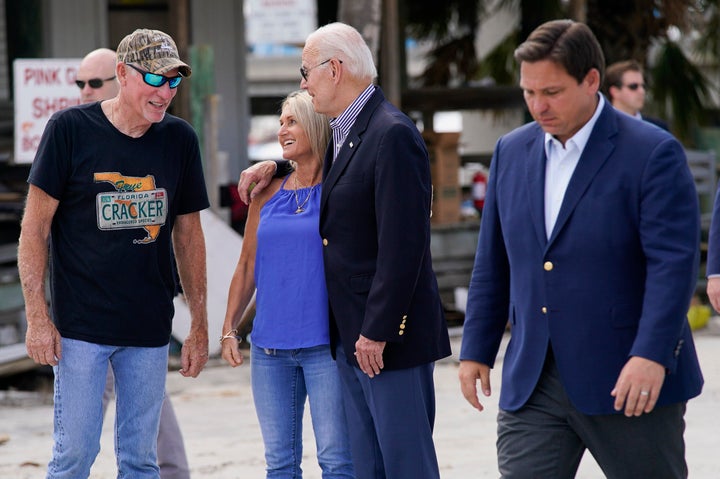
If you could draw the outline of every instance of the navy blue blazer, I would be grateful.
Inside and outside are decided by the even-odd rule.
[[[549,344],[552,348],[562,382],[573,405],[585,414],[615,414],[611,392],[625,363],[632,356],[646,357],[665,366],[667,373],[658,401],[659,406],[682,401],[700,394],[703,381],[686,315],[697,280],[699,249],[699,207],[694,185],[681,145],[667,132],[618,112],[606,102],[570,181],[551,238],[546,237],[544,213],[544,182],[545,168],[544,133],[537,123],[529,123],[499,139],[494,152],[468,299],[460,358],[493,366],[508,319],[511,323],[511,338],[504,358],[499,407],[512,412],[524,406],[540,376]]]
[[[447,327],[432,266],[430,243],[431,185],[428,154],[423,139],[410,119],[386,100],[378,87],[358,116],[334,162],[331,146],[325,157],[321,203],[320,232],[324,245],[324,263],[330,308],[332,346],[341,341],[348,359],[354,361],[355,343],[361,334],[372,340],[388,341],[382,359],[387,370],[406,368],[435,361],[451,353]]]
[[[720,275],[720,184],[716,193],[713,210],[708,241],[707,259],[706,266],[706,275]]]

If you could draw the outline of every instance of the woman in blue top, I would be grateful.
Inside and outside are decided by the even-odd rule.
[[[310,95],[304,91],[290,93],[283,103],[278,136],[284,158],[295,162],[295,171],[283,178],[276,179],[250,203],[240,258],[230,286],[222,339],[222,356],[233,368],[244,362],[236,337],[241,317],[257,287],[256,312],[251,335],[251,373],[254,402],[264,441],[268,478],[302,477],[302,421],[306,396],[309,400],[319,464],[325,478],[354,478],[338,373],[330,352],[328,307],[319,224],[322,159],[330,137],[330,128],[326,116],[315,113]]]

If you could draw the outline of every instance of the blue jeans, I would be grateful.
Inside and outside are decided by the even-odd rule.
[[[251,357],[251,373],[254,402],[264,442],[267,467],[267,478],[297,479],[302,477],[301,463],[302,457],[302,423],[305,401],[309,399],[312,423],[317,447],[318,462],[322,470],[322,479],[341,478],[354,479],[344,409],[341,397],[341,387],[337,369],[328,345],[290,350],[265,349],[252,344]]]
[[[168,347],[124,347],[96,344],[62,337],[62,360],[53,368],[55,375],[54,410],[54,441],[52,458],[48,466],[47,479],[69,479],[88,478],[91,467],[99,451],[102,425],[102,400],[109,360],[115,374],[116,404],[115,449],[118,466],[118,478],[147,479],[159,479],[159,473],[156,455],[156,448],[161,405],[163,400],[167,369]]]
[[[157,443],[157,458],[161,479],[190,479],[190,471],[182,433],[177,420],[172,403],[166,391],[161,410]],[[109,403],[114,397],[115,381],[111,366],[109,367],[103,397],[103,417]]]

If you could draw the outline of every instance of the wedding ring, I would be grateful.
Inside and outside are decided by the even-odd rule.
[[[649,394],[649,392],[647,391],[642,391],[641,390],[640,395],[644,396],[648,396]]]

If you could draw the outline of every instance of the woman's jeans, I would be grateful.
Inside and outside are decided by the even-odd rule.
[[[311,416],[317,448],[317,455],[323,479],[354,477],[343,405],[341,398],[341,385],[336,365],[331,356],[329,345],[290,350],[265,349],[252,344],[251,357],[251,373],[254,402],[264,442],[267,467],[267,478],[301,478],[302,442],[302,423],[305,401],[309,398]]]
[[[52,457],[48,467],[47,479],[80,479],[89,477],[91,467],[100,449],[100,439],[103,421],[102,400],[109,360],[115,375],[116,403],[115,448],[118,466],[118,478],[147,479],[159,479],[156,451],[160,412],[163,400],[167,370],[168,346],[152,348],[146,347],[124,347],[96,344],[62,337],[62,357],[58,365],[53,367],[55,376],[54,409],[54,441]]]

